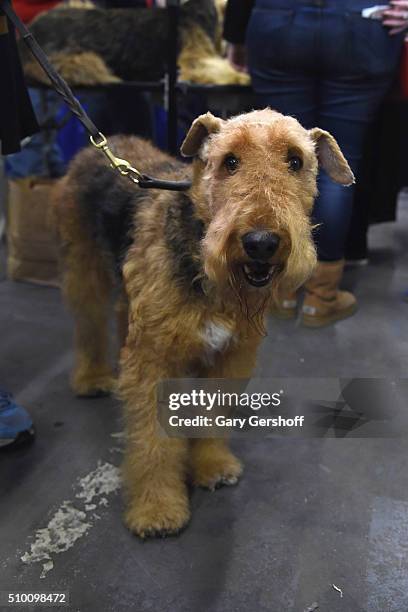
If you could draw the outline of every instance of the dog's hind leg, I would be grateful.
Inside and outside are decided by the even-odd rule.
[[[80,216],[75,197],[75,184],[66,177],[57,183],[52,195],[54,205],[55,219],[61,245],[61,263],[62,289],[65,301],[74,317],[75,333],[75,361],[71,381],[74,392],[80,396],[95,396],[108,394],[114,386],[113,372],[109,364],[108,353],[109,343],[108,326],[113,285],[113,276],[106,258],[90,236]]]
[[[80,242],[65,247],[63,258],[63,292],[67,303],[74,317],[75,333],[75,362],[71,380],[72,387],[77,396],[95,397],[108,394],[113,390],[114,384],[113,372],[109,362],[108,354],[109,342],[108,327],[110,311],[110,302],[112,290],[112,280],[102,257],[91,244]]]

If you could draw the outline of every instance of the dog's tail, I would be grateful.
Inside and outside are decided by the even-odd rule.
[[[122,80],[112,73],[101,57],[92,52],[79,52],[74,54],[58,53],[50,55],[50,60],[57,71],[68,84],[74,86],[93,86],[119,82]],[[23,66],[25,75],[31,82],[50,85],[49,79],[39,64],[34,58],[26,56]]]

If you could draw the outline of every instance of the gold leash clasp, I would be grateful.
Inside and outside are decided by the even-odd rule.
[[[126,160],[116,157],[109,148],[107,139],[103,134],[99,132],[100,141],[96,142],[92,135],[90,137],[90,141],[92,145],[96,148],[101,150],[109,160],[111,167],[119,171],[120,174],[127,177],[135,183],[138,184],[143,175]]]

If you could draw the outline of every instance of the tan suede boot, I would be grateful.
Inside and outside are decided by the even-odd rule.
[[[305,285],[305,298],[302,309],[302,324],[308,327],[321,327],[335,322],[350,316],[357,310],[357,303],[354,295],[346,291],[340,291],[338,287],[343,274],[344,260],[329,262],[319,262],[311,278]]]
[[[282,295],[277,298],[276,302],[274,302],[270,309],[270,314],[275,317],[279,319],[292,319],[296,318],[297,312],[297,296],[296,292],[290,292]]]

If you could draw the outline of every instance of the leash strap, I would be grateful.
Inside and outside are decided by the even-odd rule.
[[[0,7],[13,24],[37,61],[49,78],[55,91],[61,96],[72,112],[81,122],[89,134],[91,144],[106,156],[111,166],[123,176],[128,178],[142,189],[158,189],[178,191],[184,191],[191,187],[191,181],[170,181],[157,179],[144,174],[135,168],[126,160],[116,157],[109,147],[106,137],[99,131],[75,96],[66,82],[53,67],[47,56],[35,39],[33,35],[13,10],[9,0],[0,0]]]

